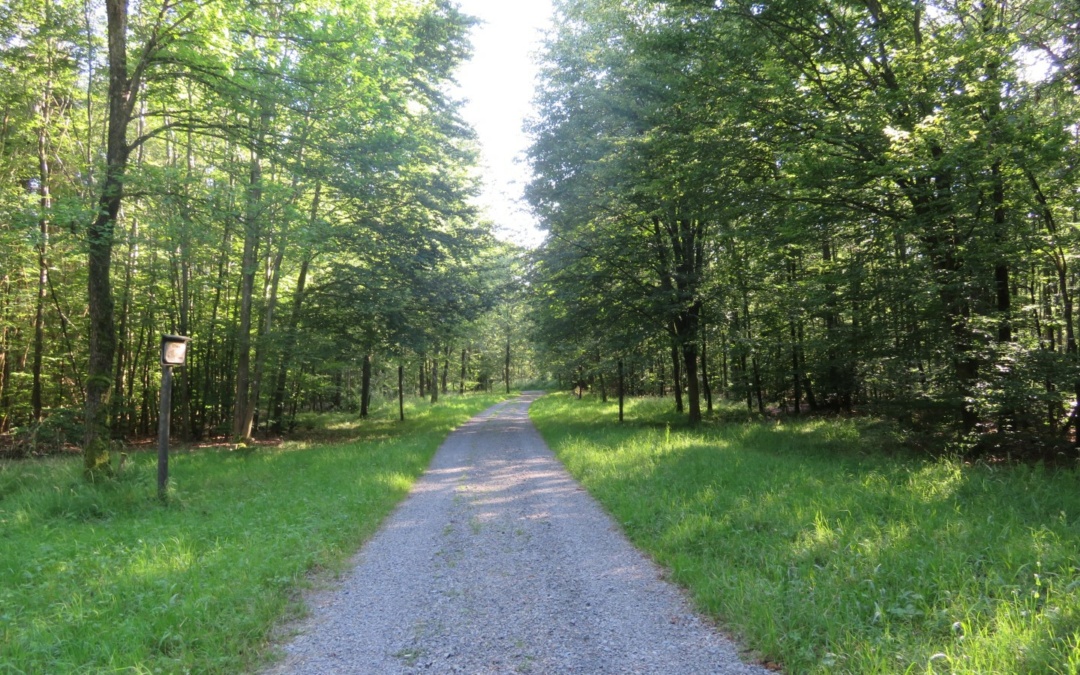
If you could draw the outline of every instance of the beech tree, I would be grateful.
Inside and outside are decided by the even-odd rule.
[[[446,349],[487,306],[476,280],[491,238],[467,200],[472,191],[473,140],[446,85],[468,50],[469,19],[444,0],[359,0],[251,5],[175,0],[153,3],[108,2],[101,13],[92,3],[9,3],[0,14],[5,66],[0,72],[3,109],[0,210],[0,427],[32,445],[51,432],[61,442],[75,423],[85,423],[86,473],[95,478],[108,473],[111,439],[151,433],[156,422],[157,336],[167,331],[193,337],[188,363],[174,382],[174,430],[185,438],[286,431],[297,409],[320,399],[304,390],[349,379],[356,337],[374,358],[374,378],[400,344],[425,336],[416,346],[447,369]],[[346,286],[350,266],[379,281],[382,289],[367,288],[356,313],[331,306],[334,292]],[[320,309],[357,324],[329,327]]]
[[[1050,442],[1076,439],[1075,273],[1068,261],[1073,243],[1060,224],[1075,219],[1076,102],[1071,73],[1074,13],[1067,3],[1029,0],[1003,3],[837,3],[830,0],[707,3],[576,0],[559,3],[559,19],[549,41],[534,133],[532,202],[552,235],[540,252],[539,283],[583,306],[632,306],[622,319],[648,328],[670,322],[669,333],[684,356],[672,380],[690,395],[689,417],[695,420],[695,390],[705,384],[693,368],[719,374],[723,392],[756,409],[879,405],[917,422],[953,422],[959,434],[980,433],[988,445],[1037,436]],[[645,243],[652,224],[652,262]],[[578,274],[562,273],[572,258]],[[590,337],[575,340],[586,353]]]

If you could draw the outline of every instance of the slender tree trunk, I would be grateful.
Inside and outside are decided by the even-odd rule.
[[[44,316],[49,282],[48,265],[49,218],[51,210],[50,184],[51,180],[48,158],[48,138],[49,108],[51,97],[51,82],[46,84],[45,90],[41,105],[41,117],[37,144],[39,177],[39,204],[40,208],[38,254],[39,272],[34,327],[34,348],[32,364],[32,389],[31,402],[33,419],[39,423],[42,419],[42,369],[44,350]]]
[[[673,370],[673,386],[677,413],[684,413],[682,382],[679,349],[673,340],[671,348],[671,354]]]
[[[264,108],[259,119],[249,163],[249,183],[247,188],[244,223],[244,245],[241,274],[239,322],[237,338],[237,360],[232,429],[234,437],[244,439],[251,437],[251,417],[248,413],[250,407],[251,363],[251,325],[254,287],[259,261],[259,247],[261,242],[262,200],[262,172],[261,155],[265,129],[269,123],[269,112]]]
[[[702,384],[706,401],[707,411],[711,413],[713,409],[713,399],[709,376],[707,352],[707,337],[704,330],[702,331],[701,364],[701,372]]]
[[[438,402],[439,398],[439,371],[438,358],[439,350],[437,347],[434,351],[435,357],[434,355],[430,362],[431,372],[430,387],[431,395],[430,402],[433,404]]]
[[[404,403],[404,365],[399,363],[398,368],[398,391],[399,413],[399,418],[403,423],[405,420]]]
[[[749,359],[752,372],[752,388],[748,386],[747,393],[747,400],[748,408],[752,410],[752,394],[756,394],[758,413],[764,415],[765,411],[763,400],[763,395],[757,351],[753,350]],[[745,337],[748,344],[752,344],[753,339],[752,324],[749,309],[749,290],[744,286],[742,295],[743,305],[743,326],[745,330]],[[751,374],[747,372],[746,356],[742,356],[741,364],[742,370],[749,386],[749,378]]]
[[[506,393],[509,394],[511,385],[510,383],[511,349],[510,339],[507,335],[505,347],[504,373],[506,389]]]
[[[625,391],[624,374],[624,364],[622,359],[620,358],[617,363],[618,375],[618,392],[619,414],[619,421],[620,423],[624,421],[624,395]]]
[[[797,331],[794,319],[789,319],[789,325],[791,340],[792,373],[793,385],[793,392],[794,414],[798,416],[801,412],[801,397],[802,399],[800,370]]]
[[[362,368],[361,406],[360,417],[366,419],[369,415],[371,376],[371,356],[369,352],[364,357]]]
[[[765,408],[763,400],[764,396],[758,358],[755,354],[751,360],[752,362],[754,385],[759,414],[764,415],[765,413]]]
[[[702,418],[700,404],[699,377],[697,372],[698,364],[697,343],[690,335],[683,345],[683,357],[685,368],[685,379],[687,388],[688,406],[688,420],[691,425],[698,424]]]
[[[124,281],[117,334],[116,357],[114,376],[114,390],[111,404],[114,434],[128,435],[135,430],[137,401],[132,398],[139,365],[139,352],[143,347],[144,334],[148,329],[146,317],[140,324],[139,343],[132,347],[133,335],[129,325],[131,321],[133,286],[138,270],[140,248],[139,244],[140,222],[135,216],[128,220],[127,243],[127,258],[124,269]],[[140,136],[145,132],[146,103],[144,99],[140,104],[136,133]],[[145,146],[140,146],[136,158],[136,166],[141,167],[145,158]],[[126,381],[124,371],[128,371]]]
[[[844,401],[847,396],[847,389],[840,360],[845,359],[843,341],[840,334],[841,322],[837,309],[837,284],[826,281],[825,288],[827,299],[825,305],[826,342],[828,346],[826,350],[827,365],[826,372],[826,403],[836,411],[844,407]],[[830,240],[827,236],[822,242],[822,260],[827,267],[834,261]]]
[[[460,385],[459,395],[464,395],[465,391],[466,370],[467,356],[467,349],[463,348],[461,352],[461,362]]]
[[[141,374],[141,381],[142,391],[139,430],[140,434],[144,436],[149,436],[152,421],[151,410],[152,405],[151,398],[152,386],[150,372],[150,362],[147,358],[143,364]]]
[[[817,411],[818,407],[814,392],[814,388],[810,379],[807,375],[807,369],[805,357],[804,340],[804,330],[802,321],[799,321],[797,327],[798,339],[797,337],[799,368],[802,375],[801,380],[804,386],[805,393],[805,397],[811,411]]]
[[[214,288],[214,296],[209,323],[209,329],[205,341],[203,361],[205,365],[201,398],[204,403],[212,399],[211,391],[215,383],[214,378],[215,364],[223,359],[219,358],[216,332],[221,306],[222,292],[226,285],[229,255],[231,247],[232,227],[233,219],[226,217],[224,221],[224,229],[218,263],[217,279]],[[208,410],[204,410],[203,423],[207,423]],[[215,422],[220,420],[220,416],[214,414]]]
[[[792,372],[794,414],[797,416],[801,414],[802,394],[802,384],[799,359],[799,342],[795,316],[790,316],[788,320],[789,326]],[[796,258],[788,257],[788,282],[791,288],[796,288],[798,268]]]
[[[136,364],[132,362],[131,347],[132,332],[128,326],[130,319],[133,283],[138,263],[138,233],[139,224],[137,218],[131,218],[128,236],[128,250],[124,273],[124,287],[119,318],[117,354],[114,376],[115,384],[115,401],[112,407],[114,428],[123,429],[125,413],[132,407],[134,402],[125,402],[132,392],[125,388],[124,370],[134,368]]]
[[[1068,256],[1065,248],[1058,240],[1058,226],[1048,201],[1035,175],[1028,170],[1026,174],[1035,195],[1044,224],[1054,240],[1055,249],[1053,257],[1059,286],[1063,302],[1063,322],[1065,330],[1066,353],[1071,356],[1074,362],[1080,361],[1080,350],[1075,335],[1074,316],[1074,297],[1069,291],[1069,279]],[[1074,381],[1074,397],[1073,412],[1071,416],[1075,447],[1080,448],[1080,377]]]
[[[441,386],[442,394],[446,395],[448,391],[448,383],[449,359],[452,352],[452,347],[448,344],[445,348],[443,356],[443,364],[441,376]]]
[[[721,393],[724,397],[728,397],[730,392],[729,389],[730,384],[729,379],[728,348],[727,331],[725,326],[721,332],[721,347],[720,351],[721,361]]]
[[[191,201],[191,187],[195,179],[195,157],[194,134],[190,124],[195,105],[190,81],[187,85],[187,99],[189,106],[189,126],[186,132],[185,157],[185,178],[183,208],[183,216],[185,231],[184,244],[180,252],[180,312],[179,335],[190,336],[193,323],[191,315],[193,310],[192,287],[192,248],[190,240],[186,233],[193,223]],[[201,364],[200,350],[193,350],[188,357],[188,366],[180,369],[178,417],[181,439],[187,442],[198,433],[192,403],[194,384],[198,377],[198,368]],[[144,146],[139,146],[141,155]]]
[[[8,356],[9,352],[8,338],[10,329],[5,325],[0,330],[0,432],[6,432],[10,418],[8,413],[11,409],[10,400],[10,392],[8,384],[11,376],[11,360]],[[7,277],[4,277],[6,287]]]
[[[995,267],[995,284],[997,307],[999,316],[998,339],[1000,343],[1012,343],[1011,298],[1011,293],[1009,267],[1007,261],[1001,259]],[[994,206],[993,220],[998,238],[1004,240],[1007,235],[1007,213],[1005,205],[1005,193],[1004,180],[1001,173],[1001,160],[994,162],[992,168],[993,190],[992,198]],[[1063,294],[1066,290],[1063,286],[1062,290]]]
[[[1009,264],[1003,257],[995,266],[995,289],[998,324],[997,339],[999,348],[1003,348],[1012,341],[1011,294]],[[1000,247],[999,254],[1004,256],[1004,247],[1008,236],[1007,227],[1007,213],[1005,205],[1005,188],[1002,173],[1001,160],[992,163],[991,171],[993,188],[992,193],[994,231],[996,243]],[[1008,430],[1016,427],[1016,410],[1007,407],[999,412],[999,429]],[[1006,378],[1010,377],[1009,369],[1005,366],[1000,373]],[[1067,294],[1067,289],[1062,288],[1063,294]]]
[[[274,331],[274,318],[276,309],[281,266],[284,258],[285,250],[284,226],[278,246],[277,252],[272,262],[268,261],[270,277],[269,294],[265,303],[263,326],[256,345],[255,354],[254,370],[250,388],[251,392],[246,412],[246,426],[250,429],[256,428],[256,418],[261,396],[261,386],[271,339]],[[267,292],[264,288],[264,298]]]
[[[274,390],[270,407],[272,431],[278,434],[282,433],[287,375],[295,349],[297,341],[296,333],[299,322],[308,271],[313,256],[309,255],[303,258],[293,296],[291,311],[285,330],[284,342],[280,355]],[[309,223],[314,224],[318,216],[321,197],[321,183],[316,182],[309,217]]]

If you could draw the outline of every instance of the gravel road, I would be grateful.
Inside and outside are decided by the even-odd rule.
[[[333,589],[311,595],[312,615],[298,626],[299,633],[284,649],[286,657],[271,673],[693,673],[768,674],[764,667],[743,664],[733,644],[692,611],[678,590],[663,580],[660,569],[628,543],[611,519],[569,475],[547,447],[526,414],[537,393],[526,394],[488,409],[450,435],[413,491],[354,559],[354,569]]]

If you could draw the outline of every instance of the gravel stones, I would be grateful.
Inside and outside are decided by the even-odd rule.
[[[272,673],[713,673],[748,674],[769,672],[765,668],[742,663],[733,645],[690,609],[678,590],[662,580],[662,570],[631,546],[612,521],[556,460],[527,417],[528,406],[539,394],[527,393],[518,399],[501,403],[478,415],[449,436],[410,495],[355,558],[355,567],[337,588],[310,596],[312,615],[299,626],[300,634],[284,648],[287,657]]]

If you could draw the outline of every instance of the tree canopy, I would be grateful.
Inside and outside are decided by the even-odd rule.
[[[1077,202],[1078,118],[1074,8],[1067,2],[1032,0],[986,3],[793,0],[698,2],[563,0],[543,57],[546,68],[533,127],[531,202],[551,233],[537,260],[539,339],[566,367],[611,372],[614,355],[640,363],[632,388],[654,387],[669,357],[679,407],[684,388],[691,422],[700,418],[698,395],[713,373],[723,393],[759,410],[879,406],[911,420],[952,424],[959,433],[978,432],[987,444],[1040,437],[1047,447],[1077,438],[1079,385],[1074,308],[1077,280],[1073,267]]]
[[[496,320],[490,295],[496,255],[503,250],[470,200],[477,190],[475,141],[450,87],[456,67],[471,53],[467,34],[474,22],[448,0],[361,0],[266,3],[170,0],[150,2],[8,2],[0,12],[0,94],[4,111],[0,146],[0,430],[31,436],[79,425],[88,473],[108,472],[110,439],[149,434],[156,422],[158,338],[164,332],[192,337],[191,357],[176,379],[174,431],[186,439],[225,434],[244,439],[260,429],[283,432],[299,407],[351,405],[353,372],[365,371],[364,413],[371,387],[393,388],[389,371],[438,361],[446,372],[452,349],[500,359],[505,344],[475,340],[468,327]],[[460,387],[489,386],[498,370],[479,371],[479,357],[466,369],[464,356]]]

